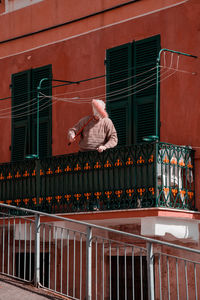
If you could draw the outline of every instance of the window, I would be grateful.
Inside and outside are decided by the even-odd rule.
[[[43,67],[25,71],[12,75],[12,138],[11,157],[13,161],[23,160],[27,155],[36,154],[37,148],[37,137],[36,133],[37,123],[37,87],[41,79],[48,78],[48,80],[43,81],[41,86],[42,92],[46,95],[52,95],[52,84],[51,86],[52,71],[51,64]],[[47,98],[40,98],[39,105],[39,154],[40,158],[51,155],[52,117],[51,99]]]
[[[156,61],[160,48],[160,36],[158,35],[143,40],[136,41],[112,48],[107,50],[106,54],[107,94],[107,108],[109,115],[112,119],[118,133],[119,145],[128,145],[142,142],[144,137],[156,134],[156,115],[155,111],[156,95]]]

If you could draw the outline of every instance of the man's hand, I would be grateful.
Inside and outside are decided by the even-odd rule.
[[[73,143],[75,140],[75,138],[70,137],[69,139],[69,143]]]
[[[102,152],[107,149],[106,147],[102,145],[103,146],[99,146],[97,149],[98,152]]]
[[[69,145],[75,141],[75,133],[72,131],[71,131],[68,137],[69,141],[68,145]]]

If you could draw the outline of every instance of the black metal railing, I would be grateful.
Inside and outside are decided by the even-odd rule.
[[[60,212],[73,212],[99,210],[107,210],[130,209],[145,207],[172,207],[186,209],[194,209],[194,166],[193,151],[188,147],[175,146],[170,144],[160,143],[147,143],[125,147],[119,147],[107,150],[100,154],[96,151],[71,154],[60,156],[56,156],[44,159],[33,159],[20,162],[0,164],[0,202],[53,213]]]

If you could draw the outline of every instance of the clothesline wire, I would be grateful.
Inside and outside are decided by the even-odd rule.
[[[12,106],[14,107],[14,111],[23,110],[26,108],[28,108],[28,107],[36,104],[35,100],[38,98],[34,98],[30,100],[28,105],[25,105],[25,103],[21,103],[17,105]],[[11,110],[11,107],[8,107],[0,109],[0,112],[5,111]]]
[[[24,103],[18,104],[20,105],[15,105],[12,110],[13,115],[14,114],[18,111],[22,111],[23,109],[23,112],[26,108],[28,110],[31,106],[36,105],[36,101],[34,101],[38,98],[34,98],[31,100],[30,101],[28,105],[24,105]],[[7,111],[10,111],[11,108],[9,107],[10,108],[6,108],[0,109],[0,113],[5,111],[5,116]],[[48,97],[49,98],[53,98],[52,96],[47,97],[49,96],[44,95],[44,97],[43,97],[38,101],[42,101],[41,100]],[[2,113],[1,116],[3,116],[4,114]],[[54,98],[55,100],[56,98],[56,97]],[[43,95],[42,92],[41,94]],[[129,88],[130,90],[130,87]]]
[[[126,91],[132,89],[132,87],[139,85],[140,85],[140,83],[146,80],[146,79],[151,77],[155,75],[156,74],[153,74],[143,79],[137,83],[125,88],[109,93],[106,94],[108,96],[113,95],[117,95],[118,93],[120,94],[119,90],[120,91]],[[23,109],[24,111],[24,109],[36,104],[35,100],[38,98],[34,98],[30,100],[28,105],[24,105],[24,103],[20,103],[20,104],[14,106],[14,112],[19,111]],[[5,111],[10,111],[10,107],[6,108],[0,109],[0,112]],[[96,96],[94,97],[104,96],[105,94],[103,94],[101,95]],[[49,96],[49,98],[54,97],[56,100],[56,97],[54,96]],[[79,99],[88,99],[86,98],[80,98],[79,96]],[[175,70],[176,69],[170,68],[171,69]],[[68,99],[72,99],[74,98],[70,98]],[[146,83],[149,81],[144,82]],[[47,97],[46,94],[45,97]],[[123,79],[126,80],[128,79]],[[43,95],[42,92],[41,94]],[[20,108],[21,107],[23,108]]]
[[[81,92],[87,92],[95,89],[108,87],[109,86],[124,82],[125,81],[127,81],[136,77],[142,76],[143,75],[154,70],[155,69],[157,68],[155,67],[152,68],[148,70],[135,75],[133,75],[129,77],[124,78],[120,80],[115,81],[107,84],[105,84],[98,86],[86,89],[73,91],[64,93],[56,94],[56,96],[61,95],[73,94]]]
[[[46,96],[48,97],[54,99],[52,100],[57,100],[57,99],[61,100],[61,99],[65,100],[69,100],[70,102],[74,102],[76,103],[80,101],[82,103],[92,102],[90,101],[95,98],[97,98],[96,99],[100,97],[101,99],[104,98],[112,96],[112,97],[123,93],[131,90],[136,87],[144,85],[156,79],[157,78],[155,78],[148,80],[145,79],[150,78],[156,75],[157,74],[153,74],[143,79],[135,84],[129,86],[125,88],[121,89],[115,91],[110,93],[106,93],[99,95],[92,96],[85,98],[81,97],[67,98],[59,98],[55,96]],[[164,74],[168,72],[168,70],[164,73],[162,73],[160,77],[164,75]],[[42,92],[41,95],[45,96]],[[108,100],[111,101],[112,101],[112,99]],[[129,95],[125,95],[123,96],[127,96]],[[146,80],[145,82],[142,81]],[[141,83],[142,82],[144,83]]]
[[[130,85],[127,87],[120,89],[117,90],[109,93],[106,93],[98,95],[87,97],[88,98],[83,97],[63,98],[66,99],[72,100],[75,99],[78,101],[79,100],[83,101],[81,100],[84,99],[82,100],[87,99],[99,98],[99,97],[103,98],[119,94],[130,90],[139,85],[143,85],[147,83],[148,82],[150,82],[148,81],[144,82],[146,83],[141,84],[141,82],[145,81],[147,79],[152,77],[156,75],[157,74],[153,74],[145,78],[134,84]],[[53,97],[52,95],[52,99],[56,99],[56,96],[58,95],[54,95]],[[155,78],[151,80],[150,81],[151,81],[155,79]],[[42,92],[41,95],[44,95]],[[63,95],[65,94],[60,94]],[[50,95],[49,97],[51,97]]]
[[[21,111],[19,110],[24,110],[24,109],[36,104],[35,100],[38,98],[34,98],[31,100],[30,101],[28,105],[24,105],[24,103],[18,104],[20,105],[15,105],[13,110],[12,111],[12,112]],[[147,77],[135,84],[136,85],[140,85],[140,82],[142,82],[148,78],[149,78],[155,75],[156,74],[154,74]],[[7,108],[0,109],[0,113],[2,111],[6,111],[11,109],[9,108],[11,107]],[[132,86],[127,87],[123,89],[120,89],[123,90],[127,89],[131,89],[131,87],[135,85],[133,84]],[[116,92],[111,92],[111,94],[113,93],[118,94],[118,92],[119,91],[121,90],[119,90],[115,91]],[[56,97],[54,96],[49,96],[50,99],[51,98],[55,98],[56,100]],[[32,102],[35,102],[33,104],[29,104]],[[46,99],[48,96],[46,95],[45,95]],[[43,95],[42,92],[41,95]],[[109,94],[110,93],[106,94],[109,95]],[[72,98],[71,98],[69,99],[74,99]],[[81,99],[85,99],[85,98],[83,98]],[[89,98],[86,98],[86,100],[87,99]],[[119,93],[120,94],[120,91]]]
[[[49,96],[46,97],[50,99],[50,100],[50,101],[41,105],[40,106],[40,111],[43,110],[49,106],[51,106],[51,102],[52,104],[54,103],[57,103],[57,101],[71,102],[76,103],[78,103],[70,100],[63,100],[57,99],[52,103],[51,100],[51,98],[49,98]],[[35,107],[27,113],[25,112],[21,114],[18,114],[13,116],[14,118],[18,118],[23,116],[27,116],[32,114],[36,112],[37,110],[37,108]],[[137,93],[150,87],[151,86],[155,85],[155,83],[150,85],[149,85],[146,87],[133,93],[126,95],[126,97],[130,96]],[[164,78],[163,78],[159,81],[162,81],[173,75],[175,72],[174,70],[174,72],[170,74]],[[8,117],[11,118],[10,114],[1,116],[0,114],[0,118],[4,118]],[[113,99],[116,100],[116,101],[122,98],[124,98],[124,96],[116,99]],[[88,101],[87,103],[91,102],[92,101]],[[79,102],[78,104],[80,104]]]
[[[0,113],[0,119],[6,119],[8,118],[13,119],[17,119],[21,117],[28,116],[32,115],[37,112],[37,107],[34,108],[28,111],[28,113],[26,112],[20,114],[12,115],[12,116],[9,114],[1,115]],[[49,101],[50,102],[46,102],[40,105],[40,107],[39,112],[40,112],[49,107],[50,107],[56,103],[57,102],[53,102],[53,103]]]
[[[81,83],[86,82],[90,80],[94,80],[98,78],[104,78],[107,76],[105,75],[107,74],[96,77],[93,77],[77,81],[72,81],[72,83]],[[113,72],[108,75],[110,76],[118,73],[125,72],[129,72],[127,71],[135,69],[139,67],[140,67],[140,65],[136,67],[132,67],[118,71]],[[36,90],[31,90],[27,92],[15,95],[16,96],[20,96],[28,94],[31,94],[36,92]],[[0,100],[7,100],[12,98],[11,95],[10,97],[0,98]],[[197,73],[195,72],[191,72],[183,70],[181,71],[189,73],[193,75]],[[51,87],[51,85],[49,85],[45,87],[40,90],[44,90],[50,87]],[[171,62],[173,59],[173,52],[171,55]],[[144,65],[141,66],[144,67],[149,66],[149,64],[148,64]],[[69,85],[69,83],[65,83],[67,84],[63,84],[62,86],[67,85]],[[59,86],[52,86],[53,87],[51,88],[58,87]],[[164,67],[165,65],[165,57],[164,59]],[[146,72],[148,72],[152,69],[150,69]],[[140,76],[138,75],[140,74],[136,75],[134,76]],[[156,68],[155,66],[154,68]]]
[[[28,112],[29,110],[32,106],[36,106],[37,104],[38,103],[34,102],[36,99],[37,98],[33,98],[30,102],[32,102],[31,104],[27,103],[29,104],[25,105],[24,106],[19,108],[19,106],[13,106],[11,109],[11,107],[3,109],[1,110],[0,108],[0,115],[4,116],[3,115],[5,114],[6,115],[8,114],[8,110],[10,115],[10,111],[12,108],[12,114],[14,115],[16,112],[23,111],[26,109]],[[40,101],[39,99],[40,102],[45,98],[47,97],[40,97]]]
[[[125,97],[128,97],[137,93],[150,87],[151,86],[155,85],[155,83],[148,86],[143,89],[140,89],[140,90],[130,94],[124,96],[124,94],[122,97],[113,99],[109,101],[116,101],[121,99]],[[29,111],[28,115],[25,111],[24,113],[13,116],[13,117],[18,118],[20,116],[30,115],[37,111],[37,108],[30,110]],[[71,99],[72,100],[62,99],[54,97],[54,100],[62,101],[73,102],[71,103],[76,103],[81,104],[76,101]],[[170,73],[166,78],[160,80],[160,82],[166,79],[174,74],[177,70],[178,69],[174,69],[174,71],[171,75]],[[44,104],[42,106],[40,105],[41,110],[42,110],[48,107],[48,105]],[[7,116],[8,115],[4,114],[0,115],[1,118],[6,118]],[[92,101],[90,100],[86,100],[88,101],[81,101],[81,103],[88,103]],[[136,84],[141,86],[140,83],[140,82],[144,81],[144,79],[142,80]],[[145,84],[150,81],[153,81],[151,80],[147,81],[146,80]],[[48,96],[45,95],[43,96],[47,98]],[[35,98],[30,101],[33,101],[37,98]],[[18,110],[13,111],[15,112],[20,110],[20,109]],[[21,110],[24,110],[24,106]],[[49,96],[49,98],[51,98],[51,96]],[[43,97],[41,100],[44,99]],[[162,75],[164,75],[163,72]],[[51,104],[52,103],[48,104],[51,105]],[[178,68],[178,63],[177,66]],[[149,76],[150,77],[153,75]],[[120,94],[122,93],[117,93]],[[142,85],[144,85],[143,83]],[[130,88],[129,89],[130,91]]]
[[[194,72],[191,72],[186,70],[178,69],[178,70],[174,68],[165,66],[164,65],[160,65],[160,67],[165,68],[172,70],[177,70],[177,72],[184,73],[192,75],[196,75],[198,73]]]
[[[154,84],[151,84],[141,89],[136,91],[136,92],[131,93],[127,95],[122,96],[122,97],[111,99],[110,98],[109,102],[117,101],[122,99],[126,97],[129,97],[133,95],[143,91],[155,85],[156,85],[156,83],[152,83]],[[176,74],[176,71],[174,71],[174,72],[170,74],[164,78],[158,81],[161,82],[172,76],[175,72]]]
[[[135,76],[140,76],[146,73],[151,71],[157,67],[154,67],[150,69]],[[114,84],[118,83],[122,81],[128,80],[134,76],[132,76],[127,78],[126,78],[122,80],[111,83]],[[94,87],[89,89],[83,90],[86,91],[87,91],[98,88],[99,87]],[[11,108],[5,108],[2,110],[8,110]],[[23,105],[23,103],[19,104],[19,106],[24,106]],[[106,86],[104,85],[100,86],[101,88]],[[78,92],[73,92],[75,93],[82,92],[80,91],[76,91]],[[38,98],[33,98],[33,100],[35,100]],[[30,92],[27,92],[28,95]],[[18,105],[16,106],[14,107],[17,107]],[[62,95],[61,93],[60,95]]]
[[[88,89],[76,91],[67,92],[65,93],[55,94],[55,96],[62,95],[74,94],[75,93],[77,94],[79,92],[85,92],[90,91],[94,89],[106,87],[110,85],[119,83],[124,81],[129,80],[138,76],[138,77],[146,73],[155,70],[153,69],[157,69],[157,66],[155,66],[150,69],[141,73],[134,75],[124,79],[106,84],[100,86],[94,87]],[[184,70],[178,69],[179,61],[180,56],[179,55],[177,56],[176,69],[179,72],[181,72],[186,73],[192,75],[196,75],[196,72],[191,72]],[[173,59],[174,53],[171,54],[171,58],[170,67],[159,65],[159,67],[164,68],[174,69],[175,71],[175,68],[172,67],[173,63]],[[124,70],[122,70],[118,72],[124,72]],[[145,65],[141,66],[144,67],[144,66]],[[111,72],[110,76],[112,74]],[[146,64],[145,66],[147,66]],[[118,73],[117,71],[116,73]]]
[[[117,101],[121,99],[124,99],[126,96],[126,98],[138,93],[147,89],[150,87],[155,85],[157,83],[152,83],[154,84],[151,84],[145,87],[144,88],[134,92],[127,95],[124,95],[121,97],[110,100],[109,101],[109,102],[113,101]],[[82,102],[76,102],[75,100],[71,100],[67,99],[58,98],[54,100],[58,101],[69,102],[76,104],[80,104],[91,103],[91,100],[87,100],[86,102],[86,100]],[[175,70],[174,72],[168,75],[164,78],[162,78],[159,82],[163,81],[170,77],[175,73],[177,72]],[[47,97],[49,97],[48,95]]]
[[[104,94],[98,95],[95,96],[97,98],[99,97],[104,98],[108,97],[111,95],[117,95],[119,91],[119,90],[116,91]],[[179,71],[178,67],[179,65],[179,56],[178,54],[176,65],[176,69],[172,68],[173,60],[173,55],[171,55],[171,60],[170,67],[168,68],[169,67],[165,67],[169,69],[175,69],[173,70]],[[134,76],[128,77],[130,78],[123,79],[114,83],[110,83],[113,84],[114,84],[125,81],[137,76],[140,76],[147,72],[146,70],[145,72],[143,72]],[[54,95],[52,98],[52,99],[56,99],[55,95],[56,96],[61,95],[71,94],[80,92],[80,91],[75,91],[71,92]],[[133,88],[134,85],[131,86],[129,84],[129,86],[122,89],[120,90],[123,91],[127,91]],[[137,83],[135,85],[136,86],[147,79],[155,75],[156,74],[153,74],[146,78],[145,78]],[[96,87],[88,89],[84,90],[80,90],[82,91],[81,92],[87,91],[89,91],[93,89],[96,89]],[[87,98],[79,97],[78,96],[77,102],[79,98],[79,100],[83,103],[81,99],[88,99],[88,97]],[[151,71],[154,69],[158,67],[154,67],[147,71]],[[70,100],[74,100],[71,98],[67,99]],[[143,84],[145,84],[149,81],[147,81]],[[101,87],[105,87],[105,85],[103,86],[99,86]],[[90,98],[92,98],[92,97],[89,97]],[[150,81],[152,81],[151,79]]]
[[[86,100],[77,101],[80,99],[64,98],[52,97],[52,100],[56,100],[60,101],[69,102],[77,104],[91,103],[91,102],[94,97],[84,98]],[[107,100],[110,102],[119,100],[124,98],[127,97],[131,96],[149,88],[150,87],[156,85],[156,82],[147,86],[142,89],[135,91],[135,92],[123,95],[122,96],[122,97],[111,99]],[[175,73],[176,73],[176,70],[170,74],[163,79],[160,80],[159,82],[160,82],[166,79],[171,76]],[[142,84],[139,86],[146,84],[146,82]],[[152,81],[153,80],[149,80],[148,82]],[[44,97],[45,95],[41,93]],[[49,98],[50,98],[50,96],[46,96]],[[133,89],[132,87],[131,90]],[[118,93],[121,94],[123,93]]]
[[[81,92],[88,92],[92,90],[94,90],[100,88],[104,88],[108,86],[108,85],[104,84],[104,85],[99,86],[86,89],[82,90],[74,91],[63,93],[55,94],[54,97],[56,96],[67,95],[73,94],[77,94]],[[194,72],[190,72],[185,70],[177,69],[170,67],[168,67],[160,65],[161,68],[165,68],[171,70],[177,70],[175,71],[184,73],[188,74],[195,75],[197,74]],[[127,78],[111,83],[111,84],[115,85],[113,84],[121,83],[121,82],[130,80],[132,78],[137,77],[135,76],[132,76]],[[155,67],[151,69],[147,72],[151,71],[157,67]],[[140,76],[145,73],[141,73],[141,74],[136,75],[138,76]],[[149,76],[150,77],[154,76],[156,73]],[[126,88],[123,89],[127,89],[127,86]],[[141,82],[140,80],[139,84]],[[128,89],[130,87],[129,85]],[[94,96],[97,97],[99,97],[98,96]],[[79,99],[81,99],[80,96]],[[144,78],[143,81],[145,80]],[[111,92],[114,93],[116,92]],[[100,96],[102,95],[98,95]],[[82,99],[84,99],[83,97]],[[70,98],[71,100],[71,97]]]
[[[92,77],[76,81],[71,81],[71,83],[69,83],[70,82],[60,85],[61,86],[67,86],[72,84],[72,83],[75,84],[86,82],[92,80],[93,80],[101,78],[105,78],[107,76],[105,73],[104,75],[96,76],[97,77]],[[133,69],[136,69],[136,67],[132,67],[121,70],[113,72],[109,74],[109,76],[112,75],[123,72],[127,72]],[[17,94],[15,96],[17,97],[22,96],[28,94],[36,93],[36,89],[32,90],[27,91],[29,92]],[[9,97],[1,98],[0,97],[0,101],[3,100],[7,100],[12,98],[12,96],[7,96]],[[44,90],[51,87],[51,85],[47,85],[47,86],[41,88],[41,90]],[[144,67],[149,66],[149,62],[148,64],[142,66]],[[52,88],[54,88],[59,87],[59,86],[52,86]],[[53,79],[51,77],[49,80],[53,81]],[[141,66],[139,65],[138,65],[137,68]]]
[[[145,85],[149,82],[150,82],[155,79],[147,80],[147,79],[152,77],[156,75],[155,74],[151,74],[151,75],[130,86],[108,93],[95,96],[95,98],[101,97],[102,98],[108,97],[112,95],[112,97],[115,96],[122,94],[122,93],[130,91],[137,86]],[[27,106],[23,106],[23,103],[20,104],[16,106],[12,109],[12,113],[16,115],[16,111],[24,110],[26,107],[27,109],[33,105],[35,105],[35,103],[31,103],[37,98],[33,98],[29,103]],[[170,67],[163,66],[159,66],[165,68],[168,70],[164,72],[166,73],[169,70],[174,70],[175,72],[179,71],[178,67],[179,61],[179,57],[178,55],[176,69],[172,68],[173,56],[171,56],[171,60]],[[153,84],[148,86],[143,89],[140,90],[135,92],[128,95],[123,95],[122,97],[118,98],[110,99],[110,101],[115,101],[121,99],[125,97],[128,97],[145,89],[149,88],[149,87],[154,85],[155,83]],[[71,98],[69,99],[59,99],[54,96],[49,96],[49,99],[50,98],[61,101],[61,100],[65,101],[68,100],[68,102],[78,103],[78,99],[75,100]],[[81,101],[81,103],[86,103],[91,102],[92,97],[88,98],[80,98],[79,96],[79,101]],[[141,76],[142,75],[153,70],[158,67],[154,67],[146,71],[131,77]],[[30,110],[29,109],[29,113],[33,113],[33,112],[37,111],[37,108],[34,109]],[[128,79],[127,78],[116,82],[111,83],[115,84]],[[10,110],[10,108],[5,108],[1,110],[0,109],[0,113],[2,111]],[[166,77],[166,79],[170,76],[171,76],[175,73],[172,73]],[[24,113],[20,115],[28,115],[26,111]],[[1,114],[2,119],[4,115],[6,118],[6,114]],[[18,109],[18,107],[21,107],[22,105],[23,107]],[[17,116],[12,116],[14,117],[18,117],[19,113]],[[44,95],[47,99],[48,96]],[[80,99],[84,99],[86,101],[84,101]],[[39,107],[43,107],[43,105],[41,106]],[[164,75],[163,72],[162,75]],[[159,80],[162,81],[162,80],[163,79]]]

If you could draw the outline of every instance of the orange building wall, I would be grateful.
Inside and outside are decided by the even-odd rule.
[[[127,1],[81,1],[49,0],[45,0],[37,4],[13,12],[8,14],[0,15],[0,26],[4,28],[0,36],[0,80],[1,84],[0,99],[12,95],[9,86],[11,82],[11,74],[52,63],[53,78],[74,81],[80,80],[105,74],[105,67],[104,62],[106,49],[129,42],[146,38],[157,34],[161,34],[161,47],[193,54],[199,56],[200,24],[199,20],[200,4],[198,0],[182,1],[168,0],[164,2],[160,0],[142,0],[92,17],[50,30],[7,42],[3,41],[82,17],[125,2]],[[200,60],[181,56],[179,60],[179,70],[188,72],[178,72],[161,83],[160,109],[161,129],[161,141],[170,143],[200,147],[200,141],[199,130],[200,126],[199,109],[199,78]],[[56,155],[77,151],[79,146],[75,145],[67,147],[66,133],[68,128],[86,114],[91,113],[90,105],[83,104],[78,106],[65,102],[56,102],[52,111],[53,141],[51,154]],[[53,95],[73,91],[75,96],[83,97],[94,96],[105,93],[105,79],[103,78],[85,83],[57,88],[53,88]],[[9,149],[11,142],[11,118],[0,119],[0,162],[10,161],[11,153]],[[11,99],[0,101],[0,109],[10,107]],[[196,154],[196,174],[198,174],[200,166],[198,147]],[[84,89],[93,88],[100,85],[103,88],[85,93],[79,91]],[[200,195],[199,180],[196,175],[196,192]],[[171,61],[171,56],[167,56],[166,61],[169,65]],[[177,58],[174,57],[172,68],[176,66]],[[53,82],[53,86],[59,83]]]

